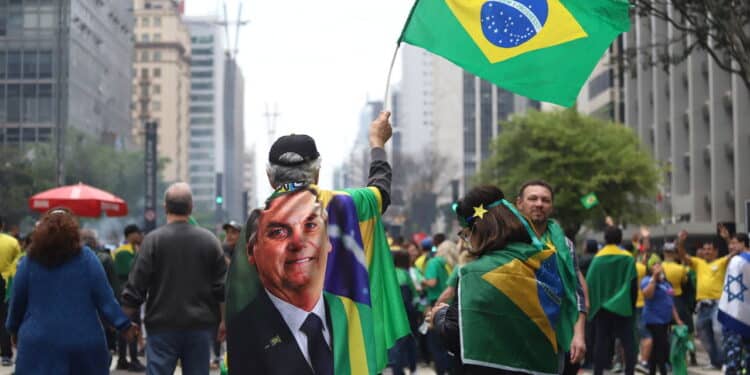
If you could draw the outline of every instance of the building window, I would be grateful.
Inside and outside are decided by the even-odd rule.
[[[37,51],[24,51],[23,56],[23,77],[26,78],[33,79],[37,77]]]
[[[155,100],[151,102],[151,109],[154,111],[160,111],[161,109],[161,105],[160,101],[157,101]]]
[[[149,61],[149,55],[148,51],[142,51],[141,56],[141,61],[145,62]]]
[[[212,102],[213,100],[213,94],[193,94],[195,95],[190,95],[190,98],[191,102]]]
[[[38,131],[38,141],[49,141],[51,138],[52,129],[50,128],[39,128]]]
[[[2,51],[0,51],[0,79],[4,79],[6,76],[6,52]]]
[[[155,51],[153,54],[153,61],[161,61],[161,51]]]
[[[8,60],[7,77],[10,79],[16,79],[21,78],[21,52],[16,50],[12,50],[7,53]]]
[[[191,89],[194,90],[207,90],[212,88],[212,84],[210,83],[191,83]]]
[[[191,118],[190,123],[193,125],[200,125],[213,124],[215,120],[211,117],[193,117],[195,118]],[[204,135],[209,135],[214,134],[210,130]],[[193,134],[196,135],[198,134]]]
[[[161,40],[161,34],[159,33],[155,33],[153,36],[153,41],[156,42],[160,42]]]
[[[192,71],[191,73],[191,77],[194,78],[212,78],[213,74],[213,72],[211,71]]]
[[[20,85],[16,84],[12,84],[7,86],[7,122],[19,122],[21,117],[21,112],[20,108],[21,100],[21,89]]]
[[[160,94],[161,90],[161,89],[160,85],[157,84],[152,86],[152,93],[155,94]]]
[[[214,52],[210,49],[206,48],[196,48],[191,51],[193,55],[212,55],[213,53]]]
[[[599,74],[590,81],[588,87],[589,95],[589,99],[593,99],[598,95],[611,87],[611,71],[608,69]]]
[[[22,128],[21,138],[22,142],[35,142],[36,140],[36,128]]]
[[[190,113],[211,113],[213,112],[213,108],[210,106],[190,106]]]
[[[153,76],[156,77],[160,77],[161,73],[161,69],[159,68],[154,68],[153,71]]]
[[[142,18],[141,26],[146,27],[150,26],[150,20],[148,16],[146,16]]]
[[[38,57],[39,65],[38,70],[39,78],[52,78],[52,51],[40,51]]]
[[[48,122],[52,120],[53,107],[52,98],[52,84],[40,84],[38,87],[38,122]],[[40,136],[41,138],[41,131]]]
[[[22,118],[22,122],[34,122],[35,120],[37,96],[37,86],[33,84],[23,85]]]
[[[146,33],[143,33],[141,37],[142,42],[149,42],[150,40],[150,34]]]
[[[198,137],[209,136],[209,137],[213,135],[213,130],[211,129],[191,129],[190,133],[192,137]],[[211,122],[208,123],[212,123],[212,120]]]
[[[207,60],[196,60],[192,61],[192,66],[204,66],[209,67],[213,66],[213,60],[211,59]]]
[[[154,16],[153,20],[153,24],[156,28],[157,27],[161,26],[162,22],[161,21],[161,17],[159,16]]]

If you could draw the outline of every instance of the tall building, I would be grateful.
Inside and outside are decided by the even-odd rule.
[[[234,58],[226,56],[224,62],[225,67],[224,92],[224,146],[222,150],[224,162],[224,177],[225,209],[229,219],[241,219],[244,214],[243,206],[244,166],[245,151],[244,142],[244,80],[242,72]]]
[[[212,212],[216,209],[217,185],[217,174],[224,171],[224,148],[225,136],[224,132],[225,112],[224,104],[225,58],[225,48],[222,29],[218,24],[218,19],[211,17],[186,17],[184,19],[190,34],[192,53],[190,68],[191,79],[190,88],[188,172],[196,210],[204,212]]]
[[[254,147],[245,151],[245,155],[243,161],[243,176],[244,180],[242,186],[247,198],[246,204],[244,207],[246,215],[239,218],[244,220],[251,211],[258,206],[257,199],[257,185],[255,169],[255,152]]]
[[[524,113],[531,109],[540,110],[541,102],[517,95],[498,87],[467,72],[463,72],[463,83],[462,87],[463,97],[462,105],[463,121],[463,132],[462,136],[463,158],[461,190],[466,191],[471,188],[473,176],[478,172],[482,162],[491,155],[491,143],[502,131],[500,123],[509,120],[512,115]]]
[[[136,21],[135,28],[136,52],[134,62],[134,86],[138,88],[133,101],[138,104],[133,106],[134,138],[141,143],[145,121],[157,122],[158,136],[157,153],[159,157],[168,159],[163,176],[166,181],[188,181],[189,118],[190,94],[190,71],[191,51],[190,36],[182,18],[182,3],[175,0],[134,0],[133,5]]]
[[[750,162],[750,127],[746,125],[750,114],[750,98],[742,80],[720,69],[705,51],[694,50],[684,62],[665,70],[653,64],[650,56],[659,56],[658,48],[668,40],[677,40],[681,32],[672,25],[653,17],[638,17],[624,39],[624,48],[637,51],[636,62],[626,67],[624,74],[624,122],[635,130],[654,157],[665,166],[664,182],[661,188],[663,200],[658,206],[669,224],[664,226],[665,233],[674,235],[679,228],[687,227],[689,231],[699,234],[715,234],[716,222],[735,222],[738,230],[747,230],[745,219],[745,204],[750,198],[750,174],[746,171]],[[678,56],[685,46],[679,43],[673,43],[669,45],[669,53]]]
[[[624,122],[624,118],[623,87],[621,69],[619,67],[622,63],[622,55],[620,52],[622,49],[623,37],[618,37],[608,50],[604,54],[596,65],[589,78],[583,86],[576,102],[577,108],[579,112],[606,120],[615,121],[620,123]]]
[[[59,132],[64,133],[66,128],[77,129],[95,137],[104,143],[119,147],[130,147],[130,109],[133,44],[132,40],[133,20],[131,5],[125,1],[98,2],[79,0],[31,0],[0,1],[0,145],[23,145],[50,141]]]

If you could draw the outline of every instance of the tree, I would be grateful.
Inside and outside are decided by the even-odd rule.
[[[555,217],[559,219],[567,233],[577,233],[583,223],[600,220],[606,214],[621,222],[650,224],[656,222],[657,216],[654,206],[660,170],[652,157],[645,151],[636,135],[627,127],[580,114],[573,110],[555,112],[530,112],[526,115],[514,117],[511,121],[502,124],[502,131],[492,144],[492,154],[481,166],[476,181],[481,184],[492,184],[500,187],[506,194],[507,199],[514,199],[520,185],[526,181],[540,178],[549,182],[554,188]],[[587,210],[581,205],[580,198],[593,191],[600,201],[599,207]]]
[[[66,150],[64,163],[66,172],[65,185],[81,182],[110,192],[124,199],[128,204],[131,219],[141,220],[143,214],[144,200],[144,155],[142,151],[118,150],[111,146],[103,144],[92,137],[74,129],[69,129],[65,141]],[[28,209],[28,199],[34,194],[55,187],[55,157],[54,142],[45,144],[41,143],[21,149],[17,147],[7,146],[0,151],[0,186],[9,187],[0,197],[0,210],[10,223],[20,223],[23,219],[32,215],[32,211]],[[162,170],[167,160],[160,160],[158,170]],[[163,188],[163,183],[160,178],[157,183]]]
[[[677,64],[685,60],[695,49],[705,50],[721,69],[738,75],[750,91],[750,1],[744,0],[630,0],[639,16],[652,16],[665,21],[677,31],[672,39],[655,46],[662,51],[655,56],[655,61],[667,67],[671,64]],[[671,44],[680,45],[669,53],[665,47]]]

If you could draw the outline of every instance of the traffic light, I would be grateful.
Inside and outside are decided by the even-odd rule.
[[[223,174],[220,172],[216,174],[216,196],[215,201],[217,205],[222,205],[224,200],[223,197]]]
[[[223,196],[219,195],[217,195],[216,198],[216,204],[220,205],[223,204]]]

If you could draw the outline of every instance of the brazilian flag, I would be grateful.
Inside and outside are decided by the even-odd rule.
[[[390,250],[381,218],[382,200],[379,189],[372,187],[339,191],[319,190],[313,187],[318,193],[318,199],[328,212],[328,232],[332,247],[328,257],[324,288],[332,323],[334,368],[335,374],[379,374],[387,364],[387,352],[398,339],[409,334],[410,330]],[[227,288],[226,321],[251,303],[262,290],[256,269],[248,263],[244,238],[248,228],[244,228],[242,237],[236,246],[228,275]],[[233,359],[230,351],[227,361],[230,370]],[[284,192],[278,191],[273,194],[280,194]]]
[[[630,26],[627,0],[417,0],[408,19],[400,40],[424,48],[453,62],[464,69],[505,89],[535,99],[567,106],[574,104],[580,89],[603,54],[618,35],[628,30]]]
[[[574,284],[565,279],[566,270],[558,268],[558,252],[550,247],[541,250],[524,243],[511,243],[502,249],[485,253],[478,259],[460,268],[459,289],[459,319],[461,339],[461,357],[464,364],[536,374],[559,374],[559,354],[567,349],[570,338],[559,328],[561,324],[572,326],[574,318],[567,313],[565,306],[573,304],[575,300]]]

